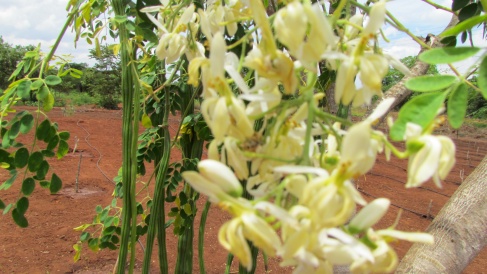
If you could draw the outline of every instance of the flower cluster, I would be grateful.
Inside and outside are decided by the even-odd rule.
[[[337,265],[347,265],[353,273],[393,271],[399,259],[388,243],[396,239],[428,243],[434,240],[427,234],[402,232],[392,229],[376,230],[372,228],[386,213],[390,202],[383,197],[367,203],[353,185],[352,179],[365,174],[373,167],[378,153],[394,153],[401,157],[410,156],[407,187],[418,186],[432,177],[438,185],[454,165],[454,145],[449,138],[433,135],[410,123],[404,137],[408,150],[402,154],[393,149],[385,134],[372,127],[385,114],[393,102],[385,99],[368,118],[345,129],[341,126],[342,119],[333,117],[319,108],[324,92],[315,89],[315,83],[323,63],[330,70],[336,71],[336,99],[344,105],[370,104],[373,96],[382,96],[381,83],[391,65],[407,74],[407,68],[392,57],[382,54],[373,43],[385,20],[385,0],[376,1],[370,9],[367,21],[361,13],[338,23],[326,15],[321,2],[313,4],[309,1],[288,1],[269,19],[261,0],[225,1],[207,1],[203,9],[195,10],[194,5],[180,4],[174,7],[164,3],[160,6],[144,10],[159,28],[160,39],[156,55],[170,64],[184,54],[190,61],[188,72],[190,85],[203,85],[201,112],[214,137],[208,148],[208,159],[200,161],[197,171],[185,171],[182,176],[195,190],[208,196],[210,200],[232,214],[233,218],[222,226],[219,233],[219,242],[250,270],[253,261],[247,240],[270,256],[280,256],[283,266],[294,266],[296,273],[329,273]],[[235,47],[226,43],[237,34],[238,27],[248,31],[238,42],[252,47],[238,56],[229,49]],[[244,192],[252,194],[253,200],[241,198]],[[355,216],[357,205],[364,206]],[[355,82],[356,77],[363,84],[359,87]],[[204,37],[205,43],[199,43],[198,37]],[[157,20],[152,14],[157,11]]]

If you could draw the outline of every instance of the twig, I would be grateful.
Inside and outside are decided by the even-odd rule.
[[[79,192],[78,183],[80,181],[78,181],[80,170],[81,163],[82,159],[82,152],[80,152],[80,154],[78,168],[75,184],[75,192],[77,193]]]
[[[430,213],[431,212],[432,204],[433,202],[431,198],[428,208],[426,216],[428,220],[429,219],[431,218],[429,217],[432,217]]]

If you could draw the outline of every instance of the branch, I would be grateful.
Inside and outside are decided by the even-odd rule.
[[[395,273],[461,273],[463,270],[487,244],[487,237],[485,237],[485,229],[487,226],[487,179],[487,155],[474,171],[457,190],[430,225],[426,231],[435,237],[434,245],[414,244],[403,259]]]

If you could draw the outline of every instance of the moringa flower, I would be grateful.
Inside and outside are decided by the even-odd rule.
[[[221,187],[224,191],[232,196],[237,197],[241,196],[243,191],[242,186],[230,168],[218,161],[208,159],[198,162],[198,170],[201,175],[215,184]]]
[[[358,214],[356,214],[348,224],[351,230],[358,231],[363,231],[369,228],[377,223],[386,213],[389,207],[390,203],[389,199],[383,198],[379,198],[366,205]]]
[[[243,220],[240,218],[236,218],[223,224],[220,229],[218,234],[218,238],[221,245],[230,252],[237,257],[242,265],[249,271],[251,270],[252,266],[252,258],[250,248],[244,235],[243,226]]]
[[[389,98],[382,101],[368,118],[363,121],[352,126],[346,134],[342,142],[340,165],[343,167],[347,178],[365,174],[373,167],[378,152],[382,151],[383,145],[381,141],[378,137],[382,137],[384,135],[377,131],[372,130],[371,126],[382,116],[386,113],[394,101],[394,98]]]
[[[319,4],[301,3],[298,1],[293,1],[277,12],[274,22],[274,27],[277,39],[287,46],[287,49],[291,55],[298,59],[302,65],[311,71],[316,71],[316,63],[320,61],[323,55],[329,47],[334,47],[338,41],[338,37],[334,33],[329,22]]]
[[[449,137],[441,136],[424,135],[413,139],[416,142],[422,145],[421,149],[410,156],[408,164],[408,180],[405,187],[415,187],[419,186],[432,177],[437,187],[441,187],[440,180],[444,180],[454,165],[455,161],[455,146],[452,140]]]

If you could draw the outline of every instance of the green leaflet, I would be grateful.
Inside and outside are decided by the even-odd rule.
[[[441,48],[435,48],[424,52],[419,55],[419,59],[424,62],[430,64],[446,64],[461,61],[474,55],[480,50],[480,48],[474,47],[443,47]]]
[[[32,90],[36,90],[40,88],[40,87],[44,85],[44,81],[40,79],[35,81],[34,81],[31,86],[30,89]]]
[[[45,81],[46,84],[52,86],[60,84],[62,81],[62,79],[58,76],[52,75],[48,75],[50,76],[46,76]]]
[[[63,140],[60,140],[59,143],[58,150],[56,155],[58,159],[60,159],[65,156],[68,152],[69,150],[69,146],[67,142]]]
[[[23,116],[20,121],[21,125],[20,128],[20,132],[24,134],[28,133],[32,128],[34,124],[34,118],[31,114],[27,114]]]
[[[409,80],[405,83],[406,88],[416,92],[425,92],[438,91],[446,88],[452,85],[457,79],[455,76],[449,75],[424,75],[426,76],[421,76],[413,78]]]
[[[29,157],[29,153],[27,148],[23,147],[21,148],[20,148],[16,151],[14,159],[15,166],[18,168],[22,168],[26,166],[28,162]]]
[[[49,112],[54,106],[54,101],[55,101],[53,96],[52,93],[49,92],[47,96],[43,101],[43,110],[47,112]]]
[[[25,196],[29,196],[34,190],[35,188],[35,181],[33,178],[29,177],[22,182],[22,186],[21,190],[22,192]]]
[[[467,5],[470,1],[468,0],[453,0],[452,5],[451,7],[453,11],[457,11],[461,9]]]
[[[479,67],[478,78],[477,77],[478,82],[478,86],[485,100],[486,98],[487,100],[487,57],[484,57]]]
[[[484,15],[480,15],[469,18],[453,27],[443,32],[439,35],[441,37],[456,36],[464,31],[468,30],[483,22],[487,20],[487,14],[482,14]]]
[[[29,80],[25,80],[21,82],[20,82],[17,87],[17,95],[25,99],[29,99],[30,95],[31,86],[32,82]]]
[[[24,215],[19,212],[18,208],[17,208],[12,211],[12,217],[15,222],[18,226],[23,228],[28,227],[28,222]]]
[[[44,160],[43,157],[42,153],[38,151],[36,151],[31,154],[28,160],[28,170],[31,172],[37,172],[37,171],[41,165],[42,161]]]
[[[390,130],[390,136],[392,140],[397,141],[403,140],[407,123],[411,122],[419,125],[423,128],[427,127],[432,122],[436,116],[438,111],[442,105],[445,98],[445,93],[435,92],[420,95],[407,102],[401,109],[398,115],[398,118]]]
[[[459,128],[462,124],[464,120],[466,113],[467,108],[468,90],[468,86],[464,83],[459,84],[450,94],[447,107],[447,113],[450,125],[455,129]]]
[[[53,172],[51,179],[50,185],[49,187],[51,194],[54,194],[58,192],[62,187],[62,182],[60,178],[54,173]]]

